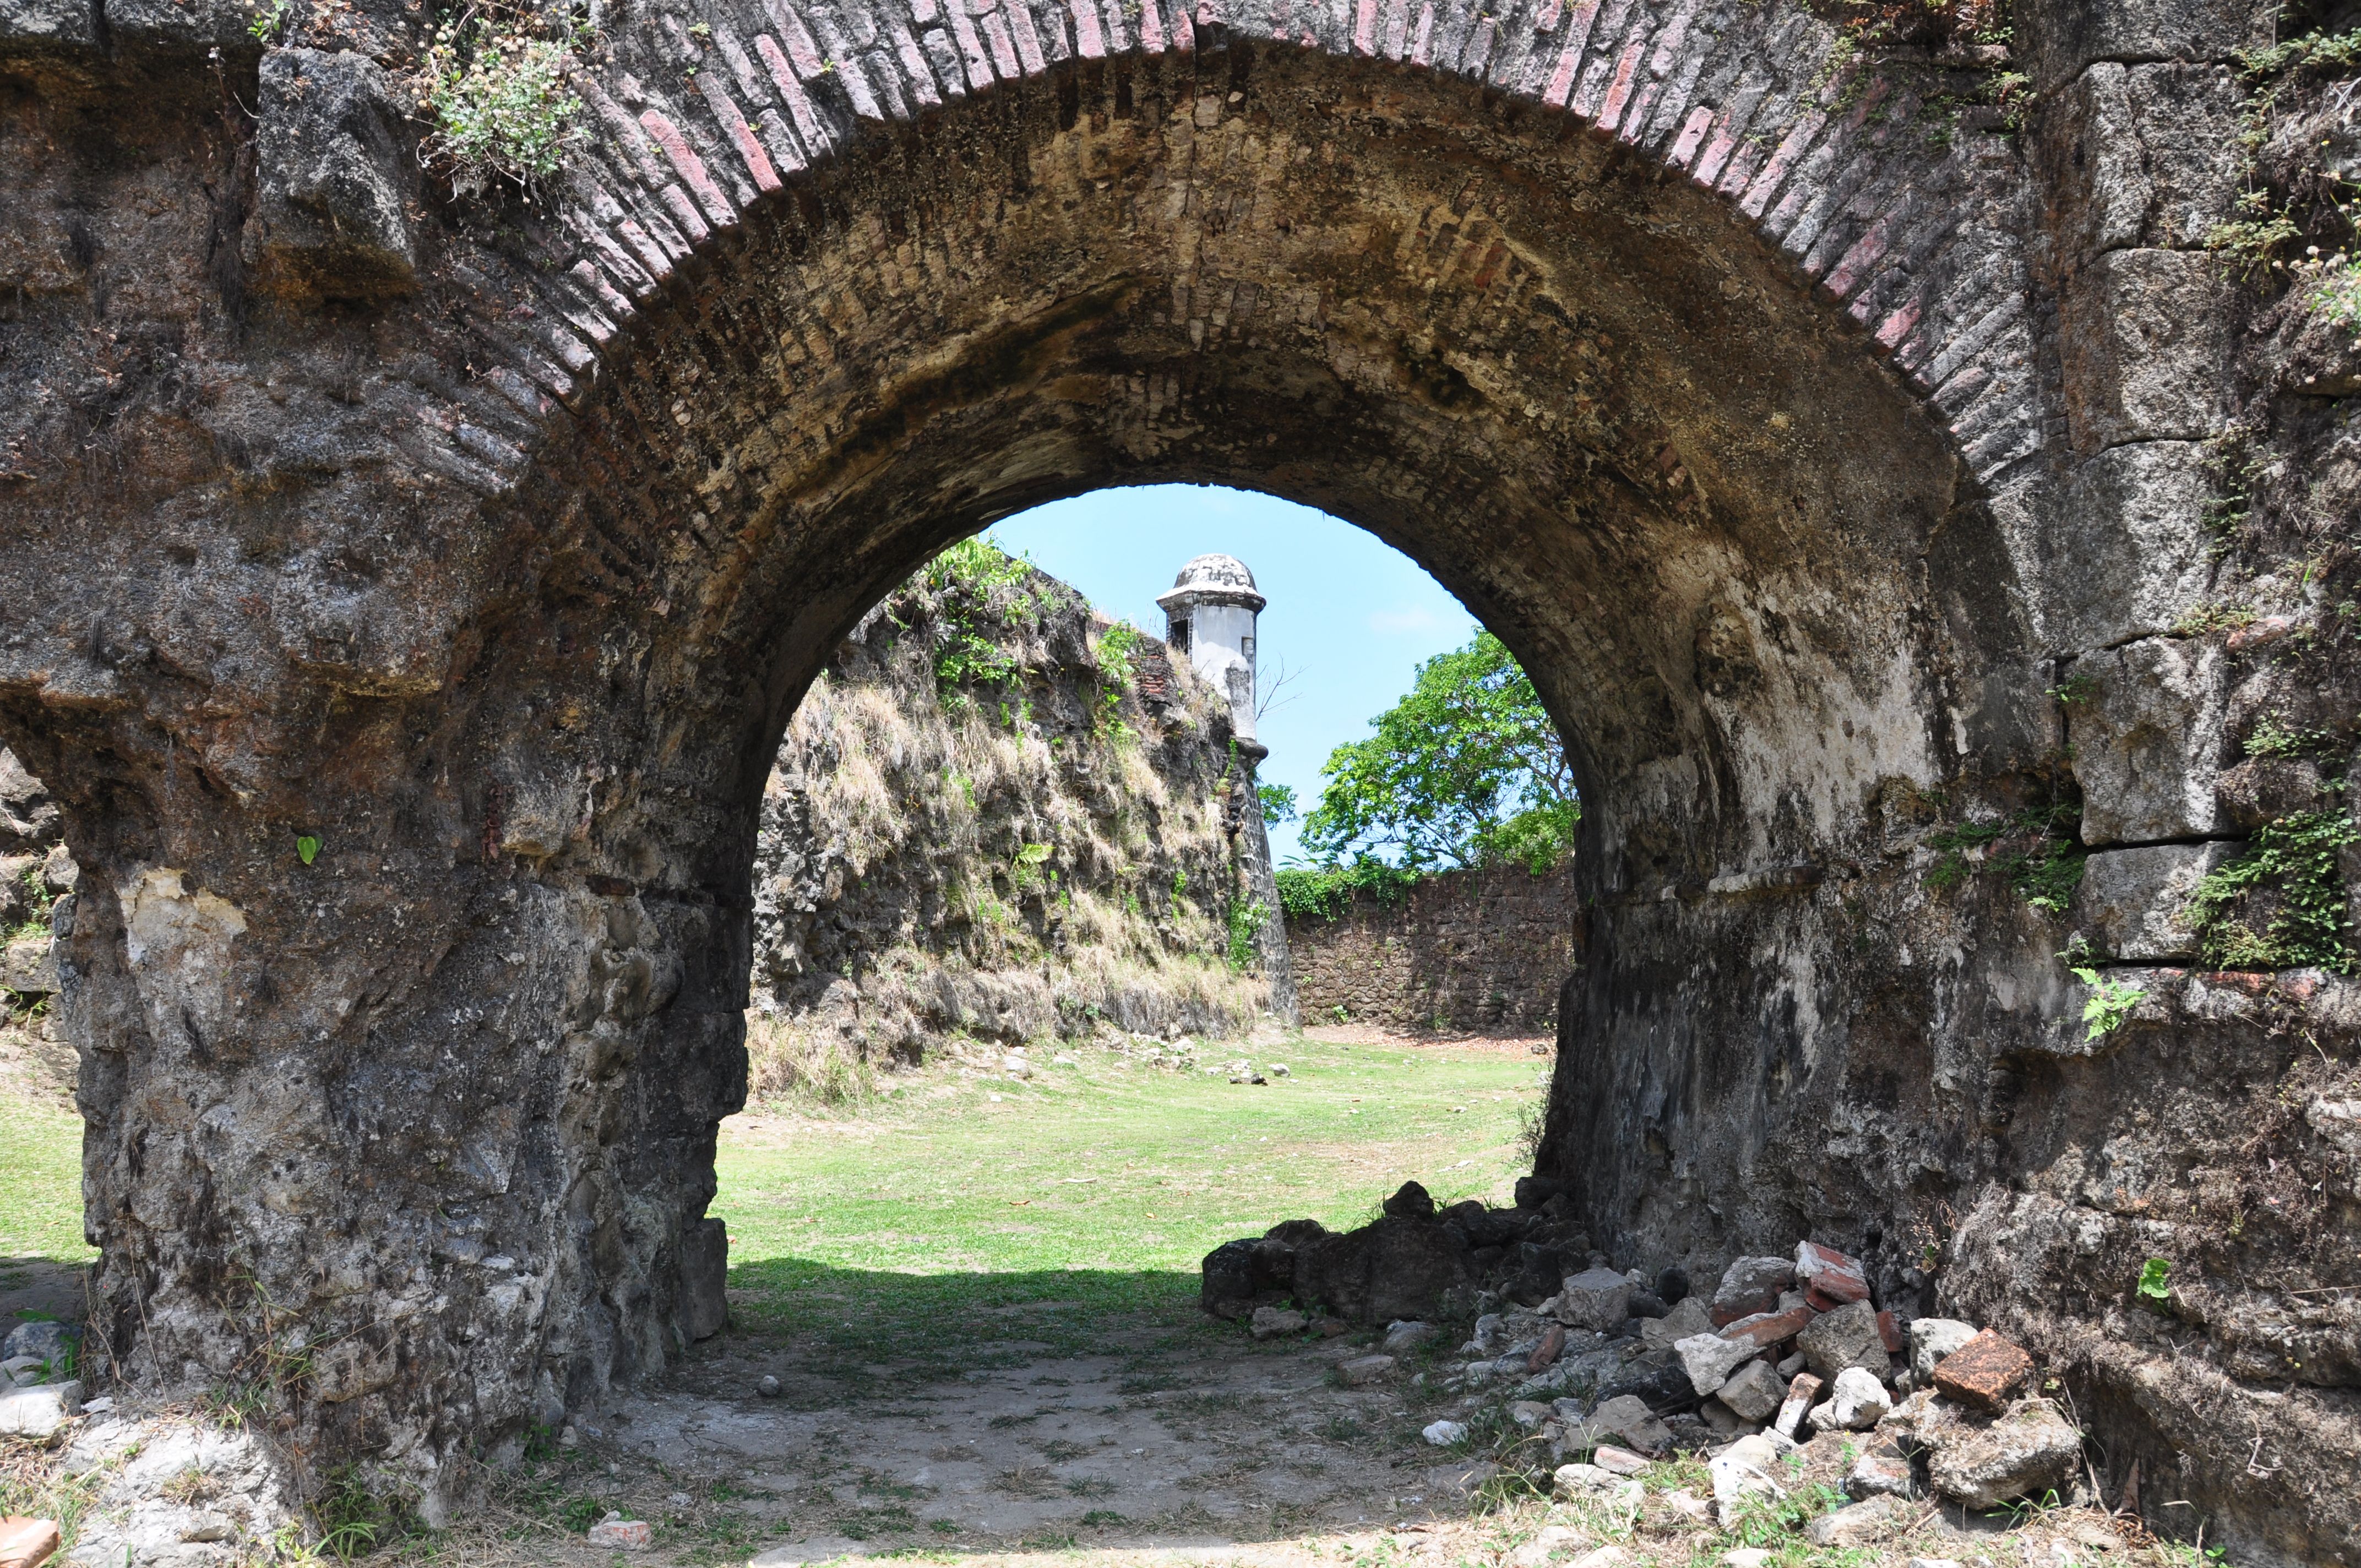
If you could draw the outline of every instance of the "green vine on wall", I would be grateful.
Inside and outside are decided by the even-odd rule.
[[[1965,823],[1937,832],[1927,841],[1940,857],[1925,880],[1929,888],[1943,892],[1960,885],[1978,868],[1971,854],[2008,839],[2031,839],[2028,847],[2009,849],[1983,861],[1982,869],[2002,877],[2016,894],[2033,907],[2053,916],[2064,915],[2081,880],[2088,858],[2074,838],[2081,817],[2079,803],[2060,802],[2050,806],[2030,808],[1989,823]]]
[[[2218,969],[2269,970],[2316,967],[2350,973],[2353,964],[2346,896],[2339,867],[2340,851],[2361,838],[2347,817],[2334,810],[2293,814],[2258,829],[2243,857],[2202,878],[2186,905],[2204,961]],[[2240,915],[2249,894],[2275,893],[2279,905],[2261,933]]]

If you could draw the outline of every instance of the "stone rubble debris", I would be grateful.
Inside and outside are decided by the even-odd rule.
[[[644,1552],[653,1545],[652,1527],[645,1521],[624,1519],[620,1513],[611,1510],[599,1521],[592,1525],[588,1533],[588,1543],[594,1547],[606,1547],[623,1552]]]
[[[51,1558],[60,1544],[60,1530],[57,1520],[10,1515],[0,1519],[0,1568],[36,1568]]]
[[[1574,1206],[1552,1184],[1525,1180],[1510,1211],[1466,1201],[1443,1209],[1414,1181],[1387,1199],[1382,1218],[1348,1234],[1297,1220],[1221,1246],[1205,1258],[1202,1304],[1215,1316],[1246,1320],[1257,1336],[1385,1324],[1382,1348],[1338,1363],[1338,1382],[1367,1387],[1444,1350],[1444,1323],[1473,1321],[1472,1332],[1419,1383],[1459,1398],[1459,1407],[1426,1428],[1429,1442],[1458,1443],[1485,1407],[1547,1445],[1559,1494],[1613,1492],[1652,1462],[1683,1452],[1705,1453],[1724,1527],[1748,1495],[1784,1495],[1777,1462],[1806,1440],[1870,1441],[1842,1474],[1851,1503],[1824,1525],[1834,1546],[1880,1538],[1899,1510],[1925,1497],[1982,1509],[2071,1486],[2080,1461],[2082,1436],[2048,1399],[2025,1397],[2037,1372],[2031,1355],[1994,1330],[1953,1318],[1915,1316],[1921,1277],[1907,1266],[1879,1268],[1821,1240],[1805,1239],[1790,1255],[1745,1255],[1694,1284],[1686,1268],[1619,1270],[1577,1228]]]

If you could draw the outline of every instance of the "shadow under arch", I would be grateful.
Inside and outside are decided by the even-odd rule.
[[[383,780],[412,779],[383,815],[453,849],[419,891],[390,889],[365,865],[315,895],[378,944],[325,955],[258,912],[228,971],[257,998],[253,1048],[321,1065],[305,1149],[347,1211],[314,1228],[270,1138],[156,1123],[149,1090],[203,1099],[239,1072],[170,1020],[94,1091],[86,1176],[113,1330],[158,1367],[223,1363],[252,1334],[230,1300],[242,1266],[279,1296],[379,1278],[390,1255],[436,1260],[438,1321],[408,1328],[324,1291],[323,1325],[365,1317],[303,1407],[321,1450],[390,1453],[416,1468],[675,1356],[719,1119],[742,1098],[750,871],[761,782],[796,702],[845,630],[930,554],[1017,509],[1108,485],[1180,479],[1264,490],[1366,526],[1428,568],[1520,656],[1568,737],[1584,797],[1583,890],[1598,905],[1566,1020],[1544,1163],[1571,1179],[1602,1236],[1650,1235],[1659,1255],[1708,1251],[1812,1210],[1876,1213],[1909,1181],[1910,1156],[1787,1181],[1763,1157],[1845,1104],[1849,1019],[1931,983],[1855,956],[1878,887],[1824,888],[1879,835],[1886,798],[2036,766],[2048,723],[2007,556],[1982,501],[2019,427],[1999,413],[1961,435],[1928,405],[2000,337],[1991,277],[1977,273],[1947,313],[1908,294],[1829,297],[1758,227],[1784,181],[1733,196],[1527,100],[1402,64],[1205,35],[1191,56],[1071,62],[857,141],[781,192],[733,206],[673,114],[641,106],[597,159],[653,171],[686,236],[686,184],[708,216],[560,399],[494,367],[507,411],[456,432],[489,499],[455,503],[472,554],[406,579],[447,596],[452,673],[430,692],[393,686],[321,705],[302,806],[318,821],[360,821]],[[1850,213],[1865,174],[1814,103],[1812,58],[1782,61],[1795,127],[1744,156],[1828,155],[1814,201]],[[124,911],[93,898],[71,938],[84,995],[130,1010]],[[1890,1057],[1897,1122],[1926,1117],[1924,1046]],[[224,853],[208,883],[259,913],[269,886]],[[537,295],[518,259],[481,309]],[[1844,270],[1875,226],[1851,221],[1823,274]],[[652,34],[622,44],[649,74],[668,44]],[[1941,280],[1933,252],[1895,288]]]

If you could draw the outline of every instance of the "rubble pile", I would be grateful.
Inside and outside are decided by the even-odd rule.
[[[1807,1239],[1789,1255],[1741,1256],[1701,1289],[1679,1268],[1615,1270],[1573,1225],[1565,1199],[1529,1179],[1511,1211],[1466,1202],[1439,1212],[1417,1183],[1405,1183],[1373,1223],[1339,1234],[1304,1219],[1223,1245],[1204,1259],[1202,1304],[1217,1317],[1247,1319],[1257,1336],[1383,1325],[1382,1347],[1339,1365],[1345,1384],[1377,1382],[1438,1342],[1441,1321],[1474,1320],[1457,1353],[1426,1374],[1458,1407],[1425,1429],[1428,1442],[1448,1447],[1485,1429],[1488,1409],[1548,1454],[1558,1490],[1615,1492],[1648,1463],[1685,1452],[1708,1454],[1719,1518],[1727,1529],[1751,1496],[1778,1492],[1781,1464],[1824,1434],[1847,1445],[1843,1487],[1854,1504],[1816,1522],[1815,1531],[1840,1536],[1930,1495],[1973,1509],[2073,1492],[2081,1473],[2081,1432],[2048,1397],[2030,1354],[1992,1329],[1883,1305],[1861,1261]]]

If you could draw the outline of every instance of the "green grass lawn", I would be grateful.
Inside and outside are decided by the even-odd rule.
[[[81,1191],[81,1118],[72,1112],[48,1102],[12,1099],[0,1106],[0,1257],[43,1258],[68,1264],[86,1263],[96,1255],[82,1239]]]
[[[760,1107],[725,1125],[713,1211],[730,1224],[734,1312],[745,1327],[817,1341],[811,1347],[909,1364],[914,1343],[953,1315],[1002,1312],[1007,1339],[1085,1343],[1109,1311],[1179,1316],[1194,1308],[1198,1260],[1220,1242],[1306,1215],[1337,1229],[1364,1222],[1400,1180],[1416,1178],[1444,1201],[1471,1195],[1501,1200],[1526,1166],[1523,1123],[1540,1099],[1545,1063],[1533,1057],[1461,1047],[1346,1047],[1301,1040],[1256,1051],[1257,1066],[1285,1061],[1292,1074],[1263,1087],[1142,1066],[1099,1049],[1080,1050],[1081,1068],[1056,1068],[1043,1050],[1032,1081],[963,1080],[940,1065],[897,1081],[894,1091],[833,1113]],[[0,1116],[0,1256],[88,1262],[80,1227],[80,1119],[55,1105],[12,1098]]]
[[[1443,1202],[1472,1195],[1501,1201],[1528,1165],[1523,1123],[1540,1101],[1546,1063],[1531,1056],[1446,1047],[1335,1046],[1303,1040],[1256,1052],[1257,1065],[1284,1060],[1292,1074],[1262,1087],[1128,1064],[1108,1052],[1080,1050],[1081,1068],[1055,1068],[1042,1051],[1032,1081],[961,1080],[934,1068],[893,1093],[832,1117],[757,1110],[725,1127],[713,1212],[730,1224],[734,1312],[743,1325],[816,1338],[838,1353],[906,1364],[948,1318],[999,1311],[1009,1337],[1071,1347],[1107,1312],[1193,1310],[1199,1259],[1219,1243],[1307,1215],[1337,1229],[1366,1222],[1402,1179],[1418,1179]]]

